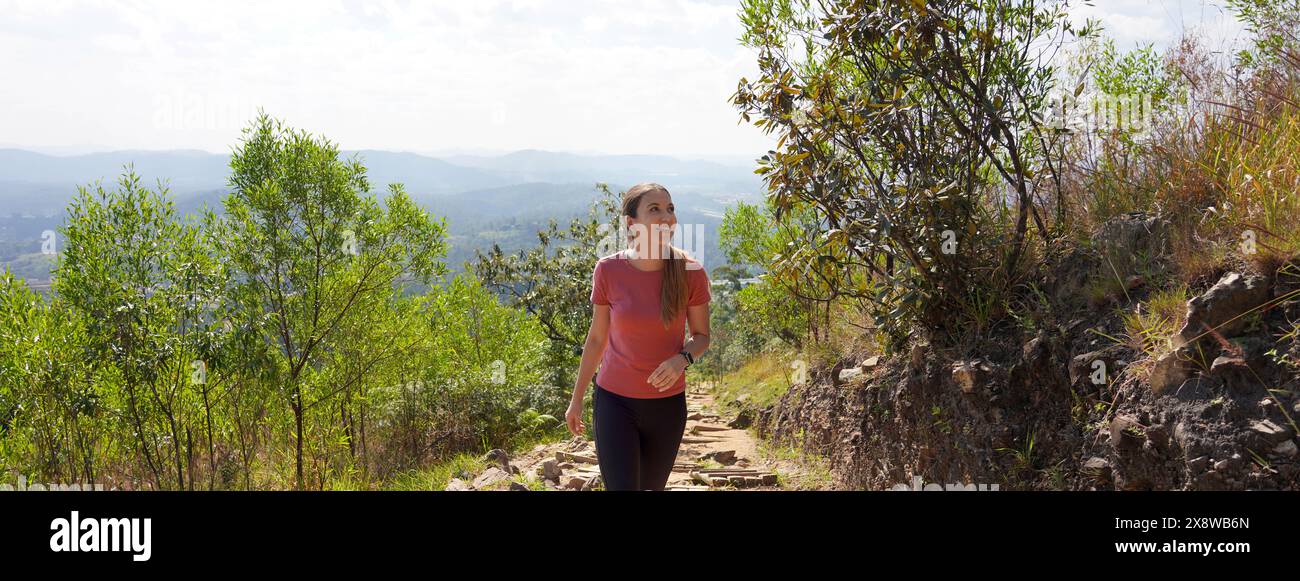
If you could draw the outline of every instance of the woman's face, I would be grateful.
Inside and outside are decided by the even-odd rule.
[[[635,218],[626,216],[629,233],[638,241],[643,232],[651,236],[650,241],[658,240],[661,248],[670,245],[677,221],[670,195],[660,190],[652,190],[642,195],[639,201]],[[636,242],[639,247],[647,248],[642,242]]]

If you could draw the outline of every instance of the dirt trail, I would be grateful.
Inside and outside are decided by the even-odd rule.
[[[800,469],[796,463],[761,457],[758,451],[758,444],[748,430],[730,427],[734,419],[717,409],[708,381],[689,387],[687,392],[688,420],[676,461],[665,490],[713,491],[783,490],[777,472],[785,480],[797,475]],[[502,489],[589,490],[601,486],[595,443],[583,437],[574,437],[567,441],[539,445],[528,452],[506,459],[500,451],[489,452],[489,459],[498,464],[475,476],[472,482],[453,480],[447,490],[498,490]],[[532,486],[513,481],[528,481]]]

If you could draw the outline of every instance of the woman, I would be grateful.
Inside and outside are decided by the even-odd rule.
[[[675,209],[668,191],[657,183],[641,183],[623,194],[622,211],[632,245],[626,250],[599,259],[594,270],[592,291],[593,317],[585,343],[574,392],[565,417],[570,431],[576,435],[583,433],[582,415],[584,392],[601,362],[593,398],[593,426],[600,470],[606,490],[663,490],[673,467],[686,424],[685,370],[709,347],[709,280],[701,264],[670,244],[676,224]],[[685,324],[689,323],[690,339],[683,341]]]

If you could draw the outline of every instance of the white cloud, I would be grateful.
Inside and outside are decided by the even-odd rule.
[[[1070,10],[1071,16],[1080,23],[1086,18],[1098,18],[1105,27],[1105,33],[1116,41],[1119,48],[1128,49],[1151,44],[1160,50],[1175,44],[1184,34],[1200,36],[1212,48],[1226,49],[1245,36],[1241,26],[1219,0],[1152,0],[1137,2],[1130,0],[1089,0],[1089,4],[1076,3]]]
[[[94,142],[129,148],[197,147],[221,152],[234,144],[245,121],[232,112],[260,105],[293,125],[326,134],[344,146],[423,150],[456,148],[513,149],[526,147],[621,152],[747,152],[764,149],[769,139],[753,126],[736,124],[739,115],[724,105],[737,79],[757,65],[735,60],[736,6],[728,3],[591,1],[359,2],[300,0],[289,2],[226,2],[219,6],[182,2],[116,2],[77,5],[29,1],[0,3],[0,10],[14,16],[0,27],[0,48],[17,57],[0,64],[0,71],[24,91],[0,93],[0,122],[9,141],[41,146]],[[225,123],[186,123],[198,118],[222,118]]]
[[[582,23],[584,32],[600,32],[605,30],[609,24],[609,19],[602,17],[593,15],[583,16]]]
[[[259,105],[293,125],[329,136],[344,147],[416,150],[545,148],[553,150],[666,153],[748,153],[768,150],[773,139],[740,119],[728,100],[741,77],[756,77],[755,54],[736,44],[741,32],[735,0],[598,0],[352,1],[348,0],[230,1],[219,4],[174,1],[71,2],[39,0],[0,0],[0,71],[10,88],[0,93],[0,123],[5,141],[37,146],[100,142],[123,148],[199,148],[223,152],[236,143],[246,112]],[[1201,2],[1165,0],[1167,5],[1100,0],[1078,12],[1101,17],[1122,43],[1172,42],[1185,23],[1207,22],[1211,31],[1230,31],[1221,18],[1203,18],[1191,8]]]

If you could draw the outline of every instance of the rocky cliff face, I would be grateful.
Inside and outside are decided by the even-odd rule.
[[[1160,254],[1162,228],[1150,218],[1132,215],[1102,229],[1095,244],[1059,261],[1060,267],[1043,276],[1042,287],[1062,305],[1058,320],[1031,333],[1022,326],[1007,326],[972,353],[915,343],[910,352],[883,357],[854,357],[813,373],[810,380],[789,390],[776,404],[757,413],[757,428],[766,437],[797,443],[828,456],[839,487],[854,489],[916,488],[916,484],[997,484],[1003,489],[1235,490],[1300,488],[1296,421],[1300,419],[1300,333],[1300,270],[1295,263],[1267,276],[1229,272],[1196,293],[1187,306],[1187,324],[1171,339],[1169,352],[1153,357],[1113,338],[1125,336],[1120,309],[1098,308],[1083,296],[1084,285],[1104,265],[1113,269],[1114,255],[1126,252]],[[1145,296],[1144,281],[1114,269],[1127,288],[1119,306],[1133,306]]]

